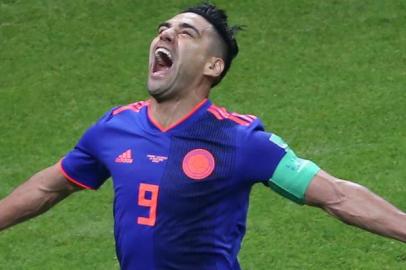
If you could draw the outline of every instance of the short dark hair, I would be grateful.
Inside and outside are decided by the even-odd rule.
[[[237,25],[231,26],[228,25],[228,18],[225,11],[221,9],[218,9],[215,5],[205,2],[200,4],[190,7],[182,11],[181,13],[185,13],[189,12],[197,14],[201,16],[206,19],[209,23],[213,25],[217,32],[223,40],[225,44],[226,48],[226,52],[225,59],[223,59],[225,63],[224,69],[219,78],[213,82],[212,87],[216,86],[221,81],[228,71],[231,65],[232,61],[237,55],[239,50],[237,42],[235,36],[238,31],[242,30],[242,26]]]

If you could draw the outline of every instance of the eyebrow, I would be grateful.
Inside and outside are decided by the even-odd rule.
[[[201,34],[197,28],[190,24],[186,23],[180,23],[179,27],[182,28],[186,28],[191,29],[199,36],[201,36]],[[164,22],[159,24],[157,29],[161,28],[162,27],[169,27],[167,28],[171,27],[172,24],[168,22]]]

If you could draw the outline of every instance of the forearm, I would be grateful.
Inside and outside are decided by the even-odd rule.
[[[406,214],[395,207],[377,195],[373,193],[366,188],[351,182],[345,181],[340,181],[338,184],[338,189],[337,191],[340,195],[338,200],[328,203],[322,207],[324,210],[348,224],[353,225],[377,234],[406,242]]]
[[[34,175],[27,181],[18,187],[9,195],[0,201],[0,230],[4,229],[38,215],[44,212],[73,192],[74,188],[70,188],[69,184],[65,184],[66,180],[62,179],[56,170],[55,165],[42,171]]]
[[[344,222],[383,236],[393,238],[401,241],[406,242],[406,214],[382,198],[362,186],[352,182],[338,179],[321,170],[312,181],[306,193],[306,203],[310,205],[319,207]]]

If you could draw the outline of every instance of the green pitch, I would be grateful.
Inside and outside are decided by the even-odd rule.
[[[225,81],[213,91],[212,100],[232,110],[261,116],[268,129],[284,138],[299,155],[313,160],[321,167],[339,177],[357,180],[406,211],[406,89],[406,4],[403,0],[373,1],[333,1],[253,0],[249,1],[216,1],[219,5],[227,9],[232,22],[247,25],[247,29],[239,35],[240,53]],[[32,1],[0,0],[0,198],[4,196],[34,172],[59,160],[75,143],[86,128],[110,107],[146,98],[147,52],[157,24],[187,5],[191,1],[168,1],[46,0]],[[406,269],[406,247],[399,242],[381,238],[341,224],[319,210],[295,205],[259,185],[252,192],[247,234],[239,256],[244,270],[293,269]],[[41,217],[0,233],[0,269],[118,269],[114,251],[112,211],[112,187],[109,181],[99,192],[79,192]]]

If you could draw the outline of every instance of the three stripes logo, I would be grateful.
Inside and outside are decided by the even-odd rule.
[[[127,150],[118,156],[116,157],[115,162],[118,163],[125,163],[129,164],[133,163],[132,152],[132,151],[133,150],[129,149]]]

